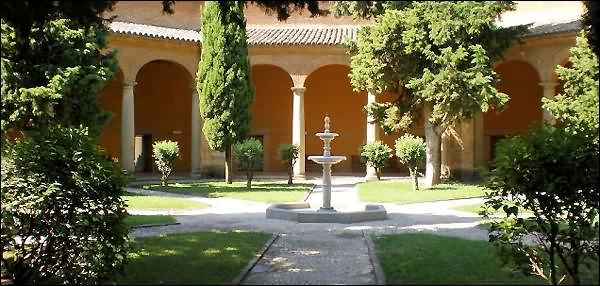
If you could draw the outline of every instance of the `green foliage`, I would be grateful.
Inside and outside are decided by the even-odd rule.
[[[74,20],[57,19],[32,26],[26,39],[20,38],[15,29],[3,20],[2,24],[1,93],[2,98],[1,119],[1,126],[3,133],[10,129],[25,130],[43,129],[51,125],[59,125],[68,127],[87,126],[92,136],[98,135],[109,114],[101,111],[98,102],[98,97],[106,82],[112,78],[116,67],[115,53],[103,51],[107,45],[108,30],[103,26],[86,27]],[[21,41],[27,41],[27,51],[19,50]]]
[[[52,127],[37,133],[32,133],[17,144],[11,146],[2,157],[1,182],[2,209],[1,214],[2,252],[11,250],[16,253],[13,261],[3,261],[17,285],[38,283],[46,279],[71,284],[93,283],[103,281],[122,269],[128,249],[127,228],[123,221],[126,215],[125,204],[121,198],[125,175],[113,162],[105,159],[105,154],[99,150],[93,137],[89,136],[86,128],[70,128]]]
[[[293,167],[295,164],[298,157],[298,153],[299,151],[298,146],[291,144],[281,144],[279,147],[279,152],[278,152],[280,160],[287,166],[288,178],[288,184],[293,184]]]
[[[385,144],[380,141],[375,142],[366,144],[362,147],[360,152],[361,160],[367,163],[367,165],[374,168],[379,181],[381,178],[381,170],[385,165],[387,161],[392,155],[392,150]]]
[[[396,150],[396,155],[401,163],[407,165],[411,175],[413,177],[415,190],[419,190],[418,183],[418,172],[417,172],[419,164],[423,162],[426,156],[426,146],[422,138],[409,134],[405,134],[396,140],[395,148]]]
[[[543,107],[551,112],[561,126],[572,132],[586,132],[594,137],[594,143],[598,145],[599,115],[598,93],[599,79],[599,68],[598,59],[591,49],[586,38],[586,34],[582,31],[576,39],[576,46],[570,49],[571,55],[569,59],[572,64],[572,68],[558,66],[556,72],[559,78],[564,83],[563,93],[558,95],[555,100],[543,98]]]
[[[396,102],[397,110],[378,119],[388,118],[389,131],[406,130],[412,123],[410,119],[422,104],[432,104],[433,110],[430,121],[437,125],[448,125],[460,118],[471,117],[475,112],[487,111],[490,106],[501,106],[508,100],[507,95],[497,92],[494,86],[497,80],[492,65],[512,43],[516,35],[525,31],[525,27],[511,28],[500,28],[496,26],[495,21],[498,15],[505,11],[514,9],[514,3],[503,1],[491,1],[489,2],[413,2],[409,5],[397,5],[399,9],[389,8],[375,19],[375,24],[371,27],[365,27],[360,30],[357,42],[350,43],[351,65],[351,82],[356,90],[372,89],[377,92],[389,90],[398,90],[404,98]]]
[[[233,152],[234,156],[239,163],[241,168],[246,171],[247,179],[247,187],[250,188],[254,170],[257,167],[262,163],[263,157],[263,147],[259,140],[253,138],[249,138],[244,141],[235,145]]]
[[[412,1],[333,1],[331,8],[335,16],[345,16],[350,15],[354,17],[354,19],[368,19],[384,14],[388,10],[398,10],[410,5]]]
[[[256,4],[259,8],[263,9],[266,14],[271,15],[274,11],[277,15],[277,19],[280,21],[284,21],[295,12],[299,12],[306,8],[310,13],[311,17],[318,16],[327,15],[328,12],[319,8],[319,1],[291,0],[292,1],[244,1],[247,3],[251,3]]]
[[[496,26],[497,17],[505,11],[514,10],[515,4],[509,1],[482,1],[478,2],[458,1],[415,1],[408,3],[386,1],[380,2],[339,4],[348,8],[345,13],[375,16],[374,24],[362,27],[355,42],[348,42],[351,59],[351,82],[355,90],[370,90],[374,92],[395,91],[400,95],[394,103],[375,103],[366,107],[367,112],[380,124],[386,133],[409,131],[415,118],[423,114],[428,147],[427,184],[437,184],[441,170],[441,158],[436,151],[440,148],[441,136],[448,126],[461,119],[469,118],[480,112],[486,112],[490,107],[501,108],[508,100],[508,96],[496,90],[495,85],[498,80],[493,65],[518,36],[526,31],[526,26],[503,28]]]
[[[485,216],[501,208],[507,215],[499,221],[491,221],[490,240],[496,244],[506,261],[513,261],[523,272],[541,276],[553,284],[557,284],[565,274],[571,283],[580,284],[580,264],[598,259],[598,202],[600,198],[598,187],[599,148],[598,144],[591,144],[589,137],[582,133],[574,134],[565,129],[545,126],[526,135],[503,140],[498,143],[495,162],[496,168],[492,170],[488,186],[492,191],[487,195]],[[517,218],[519,207],[529,210],[534,214],[531,218]],[[526,236],[534,235],[540,242],[536,245],[526,243]]]
[[[229,1],[225,2],[207,2],[202,16],[202,31],[203,43],[197,78],[197,86],[200,97],[200,113],[204,121],[203,130],[210,148],[214,150],[225,151],[228,147],[245,138],[249,130],[251,118],[250,109],[253,98],[253,91],[251,87],[250,68],[247,46],[246,23],[243,13],[243,4],[239,2]]]
[[[158,141],[153,144],[153,157],[158,168],[159,172],[161,172],[161,183],[163,186],[167,186],[169,177],[173,171],[176,161],[180,156],[178,143],[168,140],[163,141]]]

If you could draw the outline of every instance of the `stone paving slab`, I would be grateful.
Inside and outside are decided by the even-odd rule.
[[[242,282],[243,285],[312,285],[335,284],[371,285],[376,283],[373,267],[370,261],[365,239],[360,233],[336,233],[320,232],[322,233],[302,234],[294,233],[282,234]]]

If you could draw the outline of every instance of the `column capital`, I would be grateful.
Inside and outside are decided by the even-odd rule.
[[[291,89],[293,92],[294,93],[298,93],[303,94],[305,92],[306,88],[304,87],[299,87],[293,86],[295,87],[291,87]]]
[[[368,89],[367,90],[368,95],[376,96],[380,94],[378,93],[373,89],[370,88]]]
[[[550,81],[542,81],[538,83],[540,84],[539,85],[545,88],[553,88],[559,85],[559,83],[558,82]]]
[[[123,82],[123,88],[133,88],[136,84],[137,86],[137,82],[136,81],[126,80],[124,81]]]

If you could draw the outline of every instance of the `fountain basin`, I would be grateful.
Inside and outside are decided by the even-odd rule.
[[[301,223],[343,223],[348,224],[369,221],[383,220],[387,219],[387,213],[385,209],[382,205],[377,205],[367,204],[364,211],[339,212],[337,211],[321,211],[310,209],[310,204],[305,202],[301,202],[299,203],[284,203],[271,205],[266,212],[266,217],[270,218],[294,221]]]
[[[325,140],[330,141],[336,137],[340,135],[339,134],[330,132],[322,132],[314,134],[323,140]]]
[[[315,163],[322,164],[335,164],[340,162],[347,159],[346,158],[345,156],[308,156],[308,159],[315,162]]]

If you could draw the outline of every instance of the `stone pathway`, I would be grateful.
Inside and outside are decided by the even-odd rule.
[[[245,285],[325,285],[340,284],[363,285],[374,285],[376,280],[374,274],[373,266],[370,261],[365,239],[360,233],[337,234],[325,232],[304,234],[293,233],[280,235],[268,251],[241,283]]]
[[[266,218],[265,211],[268,204],[223,198],[204,198],[169,193],[168,196],[184,197],[210,204],[211,207],[187,212],[183,215],[176,215],[179,225],[135,229],[132,233],[135,236],[153,236],[170,233],[209,230],[213,229],[232,230],[261,231],[281,234],[242,282],[244,284],[362,284],[375,284],[375,277],[364,235],[415,232],[426,232],[472,239],[488,240],[488,230],[476,227],[480,219],[477,215],[450,209],[456,206],[481,203],[483,198],[466,199],[403,205],[393,204],[383,204],[388,212],[388,220],[349,224],[325,223],[302,223]],[[363,209],[365,204],[359,200],[355,185],[363,178],[335,176],[332,181],[332,205],[338,210],[345,211]],[[322,192],[318,186],[306,201],[311,204],[311,208],[318,208],[322,202]],[[156,195],[164,195],[160,192],[135,189],[128,189],[128,191]],[[314,180],[318,185],[321,181]]]

